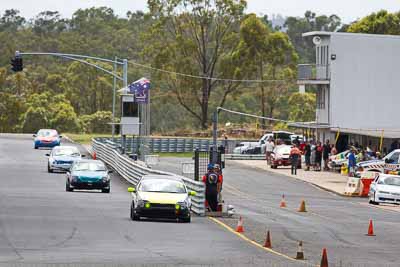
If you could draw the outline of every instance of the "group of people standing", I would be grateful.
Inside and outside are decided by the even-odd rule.
[[[296,174],[297,164],[301,157],[301,155],[305,155],[305,162],[306,166],[305,170],[307,171],[311,170],[311,168],[315,171],[321,171],[322,168],[327,171],[329,170],[328,161],[329,163],[329,156],[337,154],[337,151],[334,145],[331,145],[329,140],[326,140],[325,145],[320,142],[311,141],[301,142],[297,139],[293,141],[292,148],[290,154],[292,169],[292,174]],[[268,139],[265,145],[266,154],[266,158],[269,164],[271,157],[274,147],[274,143],[272,139]],[[324,164],[322,166],[322,160]]]
[[[337,154],[337,150],[336,150],[335,146],[330,144],[328,139],[323,146],[320,141],[316,142],[312,141],[305,141],[304,151],[306,167],[305,171],[309,171],[312,166],[314,171],[321,171],[322,159],[324,163],[322,168],[326,171],[329,171],[329,167],[328,164],[329,160],[329,156]]]

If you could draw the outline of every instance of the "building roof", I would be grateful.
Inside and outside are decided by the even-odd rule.
[[[393,128],[377,129],[356,129],[346,128],[334,127],[327,124],[321,124],[314,122],[291,122],[293,123],[288,123],[288,126],[293,127],[307,129],[328,129],[332,131],[337,132],[352,134],[367,136],[375,137],[379,137],[379,138],[383,135],[384,138],[395,139],[395,138],[399,138],[400,140],[400,129]]]
[[[376,34],[356,33],[338,32],[318,31],[313,31],[311,32],[307,32],[302,34],[303,37],[318,36],[332,36],[336,35],[355,36],[371,37],[375,38],[383,38],[400,39],[400,36],[398,35],[392,35]]]
[[[324,124],[318,123],[314,121],[315,122],[292,122],[288,123],[288,126],[293,127],[299,128],[314,129],[328,129],[331,127],[327,124]]]
[[[400,138],[400,129],[389,128],[385,129],[353,129],[343,128],[333,127],[332,126],[331,131],[340,131],[338,132],[353,134],[366,136],[377,137],[382,137],[391,139]]]

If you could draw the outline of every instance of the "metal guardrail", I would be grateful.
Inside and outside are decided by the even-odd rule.
[[[143,141],[144,146],[148,148],[148,153],[162,153],[167,152],[171,153],[192,152],[196,149],[203,150],[208,150],[212,145],[212,139],[179,138],[155,137],[142,137],[141,141],[140,137],[127,137],[126,142],[126,151],[136,153],[136,151],[139,151],[139,147],[142,141]],[[230,139],[226,140],[218,140],[218,146],[222,145],[225,146],[226,153],[232,153],[234,148],[241,142],[257,142],[257,140],[237,140]],[[121,139],[116,137],[115,142],[118,146],[121,146]],[[111,141],[111,138],[101,138],[103,141],[107,140]]]
[[[130,183],[136,186],[142,176],[148,174],[152,174],[171,175],[180,177],[184,182],[188,189],[196,192],[196,196],[191,197],[192,199],[192,211],[199,215],[205,215],[205,185],[201,182],[182,176],[171,173],[151,169],[141,165],[131,159],[125,155],[122,155],[117,149],[118,145],[105,138],[96,138],[92,140],[92,146],[93,152],[96,152],[96,157],[103,161]]]
[[[225,154],[225,159],[232,160],[265,160],[266,158],[265,154]]]

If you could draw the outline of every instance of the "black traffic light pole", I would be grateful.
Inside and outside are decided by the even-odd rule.
[[[12,71],[18,72],[23,70],[23,64],[22,57],[23,55],[46,56],[54,56],[64,58],[70,60],[79,62],[93,67],[113,76],[114,81],[117,79],[123,81],[123,86],[125,89],[128,85],[128,60],[126,59],[120,60],[116,57],[115,60],[96,57],[76,54],[55,53],[41,52],[23,52],[15,51],[15,58],[11,59]],[[114,139],[115,127],[115,118],[116,94],[115,81],[113,87],[113,105],[112,112],[113,110],[112,127],[112,134]],[[96,64],[86,61],[90,59],[114,64],[114,71],[110,71]],[[123,67],[122,77],[118,75],[117,70],[117,64]]]
[[[15,72],[18,72],[23,71],[23,60],[19,52],[20,51],[16,51],[15,53],[15,57],[11,59],[11,66],[12,66],[11,70]]]

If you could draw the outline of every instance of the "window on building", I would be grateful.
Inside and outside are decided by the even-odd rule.
[[[325,55],[325,46],[322,46],[321,49],[322,50],[321,55],[321,65],[322,65],[326,64],[324,63]]]
[[[123,106],[122,115],[124,117],[138,117],[138,104],[133,102],[123,102]]]
[[[324,87],[319,87],[317,91],[316,99],[317,101],[317,109],[325,109],[325,93],[326,91]]]

